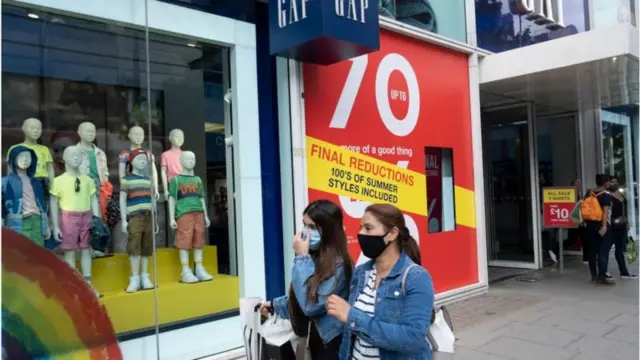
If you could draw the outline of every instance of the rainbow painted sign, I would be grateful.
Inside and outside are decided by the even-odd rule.
[[[24,359],[121,360],[123,356],[118,344],[114,329],[105,309],[78,273],[52,253],[21,235],[8,229],[2,229],[2,340],[3,352],[7,359]]]

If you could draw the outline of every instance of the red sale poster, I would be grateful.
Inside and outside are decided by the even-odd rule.
[[[397,199],[393,196],[372,194],[366,199],[379,198],[394,203],[404,212],[407,226],[415,239],[419,242],[424,265],[432,275],[437,293],[478,283],[478,260],[475,216],[468,66],[468,56],[383,30],[380,35],[381,46],[380,51],[329,66],[304,65],[303,71],[308,173],[309,181],[318,185],[309,187],[309,200],[328,199],[340,205],[344,211],[350,252],[356,262],[367,260],[361,254],[356,238],[364,210],[371,202],[361,197],[349,196],[347,191],[355,191],[357,184],[337,181],[325,186],[316,179],[320,176],[361,175],[374,169],[384,169],[382,175],[391,174],[398,182],[389,186],[398,187]],[[453,149],[455,230],[432,233],[428,232],[427,197],[440,196],[438,188],[426,174],[426,147],[446,148]],[[358,168],[363,172],[353,171],[353,164],[372,164]],[[442,210],[431,209],[435,216],[442,216]],[[329,161],[333,168],[323,168]]]

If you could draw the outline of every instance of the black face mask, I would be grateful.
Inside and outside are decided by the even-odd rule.
[[[365,256],[371,259],[375,259],[382,254],[391,242],[385,243],[384,237],[389,233],[385,233],[384,235],[374,235],[358,234],[358,241],[360,245],[362,251]]]
[[[610,185],[608,189],[610,191],[615,192],[619,190],[619,185],[617,184],[613,185]]]

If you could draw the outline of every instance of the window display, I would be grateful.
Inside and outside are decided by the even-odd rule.
[[[52,243],[58,247],[53,251],[79,272],[99,297],[117,334],[132,338],[145,335],[156,323],[155,305],[160,327],[169,326],[174,329],[190,325],[190,320],[206,321],[234,315],[239,299],[239,282],[234,211],[227,193],[232,157],[225,156],[224,137],[228,136],[230,111],[225,111],[224,94],[230,85],[229,49],[151,33],[146,45],[144,32],[110,24],[38,11],[38,18],[30,17],[27,9],[3,6],[2,123],[3,193],[3,226],[20,232],[40,245]],[[94,217],[104,220],[111,234],[106,248],[92,246],[90,231]],[[192,299],[188,307],[181,306],[185,299]],[[147,45],[151,56],[147,59],[144,50]],[[146,73],[147,60],[152,72]]]
[[[465,2],[462,0],[379,0],[379,11],[380,15],[394,19],[398,21],[418,28],[426,31],[436,33],[455,40],[465,42],[466,40],[466,25]]]

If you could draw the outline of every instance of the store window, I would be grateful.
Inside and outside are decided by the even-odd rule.
[[[498,52],[510,50],[559,38],[583,32],[589,29],[588,2],[584,0],[568,0],[556,1],[562,8],[563,26],[548,25],[543,21],[534,18],[513,6],[517,1],[509,0],[475,0],[475,7],[477,38],[478,46],[489,51]],[[544,2],[534,1],[535,6],[540,6]],[[610,0],[601,0],[605,2]]]
[[[428,233],[436,233],[450,231],[454,231],[456,226],[455,215],[455,207],[453,167],[453,148],[425,147],[425,173],[427,186],[428,210]]]
[[[466,42],[466,23],[465,4],[464,0],[379,0],[380,15],[394,19],[403,23],[459,41]]]
[[[154,329],[156,324],[156,306],[159,326],[171,325],[173,329],[190,320],[204,321],[234,314],[238,306],[239,288],[233,197],[233,158],[224,138],[231,136],[231,103],[224,100],[230,86],[229,49],[181,38],[150,33],[147,42],[145,32],[121,26],[36,10],[2,5],[2,158],[7,159],[10,147],[24,142],[23,124],[41,124],[42,132],[37,138],[37,143],[49,148],[55,178],[65,172],[64,149],[82,141],[78,133],[81,124],[92,124],[95,129],[94,147],[88,145],[84,153],[92,164],[91,156],[96,156],[95,169],[87,164],[87,173],[93,177],[101,195],[108,181],[113,187],[112,196],[100,196],[101,217],[112,233],[107,245],[99,248],[92,242],[91,258],[85,259],[82,250],[76,258],[78,271],[90,279],[118,335],[131,338]],[[130,161],[125,152],[131,151],[131,134],[139,129],[145,135],[141,147],[154,155],[144,174],[156,173],[159,193],[153,218],[152,253],[136,261],[131,238],[132,221],[130,217],[128,234],[121,231],[120,190],[129,189],[128,196],[135,197],[135,179],[122,180],[120,172],[130,175],[123,163]],[[174,182],[179,202],[182,188],[204,197],[210,224],[204,231],[203,251],[181,251],[176,248],[176,231],[170,227],[167,196],[163,184],[163,164],[167,165],[169,176],[180,156],[170,153],[178,144],[174,137],[176,129],[182,130],[184,140],[181,150],[194,152],[196,158],[194,173],[203,182]],[[53,239],[45,239],[44,246],[67,261],[69,250]],[[9,174],[5,160],[2,175]],[[91,264],[90,271],[85,271],[86,259]],[[168,150],[168,163],[161,161]],[[200,244],[195,241],[189,244],[198,249]]]
[[[615,26],[621,24],[630,24],[637,27],[636,21],[637,17],[636,13],[637,9],[636,8],[637,0],[594,0],[594,14],[593,16],[595,29]]]
[[[637,181],[634,170],[634,159],[632,143],[632,134],[631,117],[609,111],[601,110],[600,113],[602,129],[603,165],[605,173],[615,177],[621,186],[627,200],[627,208],[629,221],[635,233],[637,230],[637,217],[638,209],[636,203],[637,193]]]
[[[158,0],[168,3],[218,15],[246,22],[255,23],[256,19],[256,0],[218,0],[214,1],[208,0]]]

